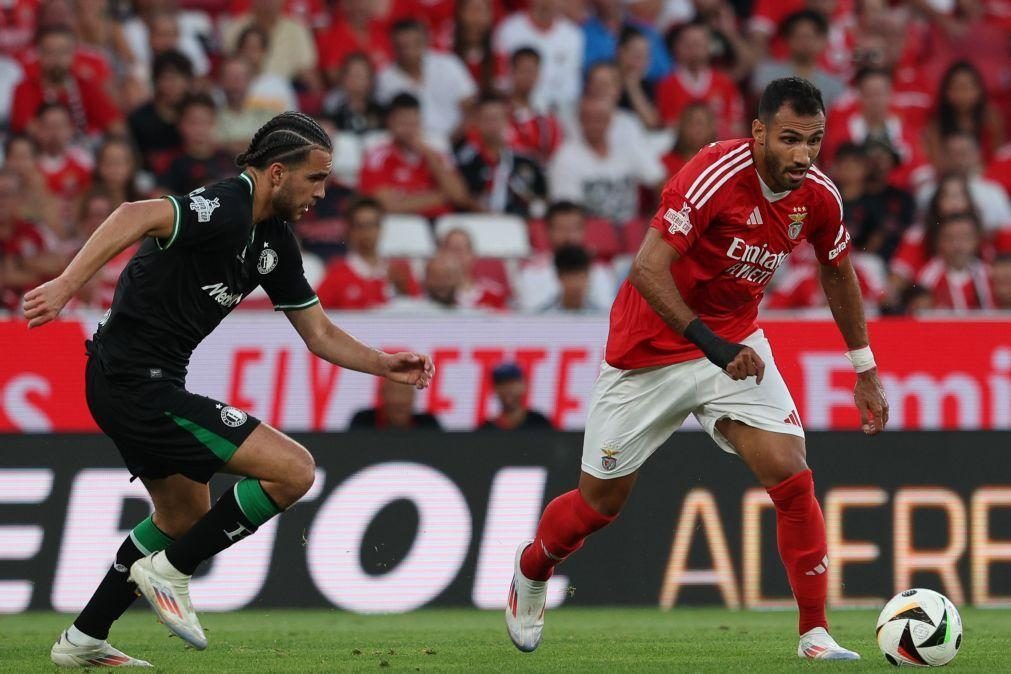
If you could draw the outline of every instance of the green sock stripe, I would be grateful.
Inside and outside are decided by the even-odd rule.
[[[236,483],[234,490],[234,494],[240,509],[250,522],[258,527],[279,513],[280,511],[263,489],[259,481],[251,478],[245,478]]]
[[[175,415],[170,412],[165,412],[177,425],[193,434],[195,438],[208,448],[215,455],[224,462],[229,461],[237,450],[238,446],[221,436],[187,419]]]
[[[165,549],[175,540],[159,529],[153,521],[152,517],[150,516],[134,527],[130,534],[130,538],[137,548],[146,555]]]

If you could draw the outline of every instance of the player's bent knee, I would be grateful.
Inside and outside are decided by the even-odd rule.
[[[289,502],[282,505],[285,507],[295,502],[308,492],[315,480],[315,462],[311,454],[299,444],[293,442],[286,456],[284,474],[277,480],[284,486],[284,500]]]

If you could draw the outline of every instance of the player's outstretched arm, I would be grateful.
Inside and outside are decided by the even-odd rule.
[[[29,321],[28,328],[37,327],[55,319],[65,305],[94,275],[102,266],[125,249],[145,236],[164,238],[171,236],[174,219],[173,207],[166,199],[122,203],[96,230],[62,273],[56,278],[29,291],[24,298],[24,316]]]
[[[834,319],[849,349],[848,357],[857,371],[857,380],[854,393],[855,402],[860,412],[862,430],[869,435],[874,435],[884,429],[888,421],[889,407],[870,349],[859,282],[851,261],[847,258],[837,265],[821,265],[820,280]]]
[[[670,273],[671,265],[679,259],[678,251],[665,242],[657,230],[650,227],[629,272],[629,281],[643,296],[658,315],[677,332],[698,346],[709,360],[724,370],[735,380],[742,380],[750,376],[756,376],[757,383],[761,383],[764,372],[764,363],[754,350],[744,345],[731,343],[714,334],[694,313],[684,301]]]
[[[389,354],[368,346],[333,324],[318,303],[305,309],[286,311],[286,315],[311,352],[323,359],[341,367],[380,376],[421,389],[425,388],[430,384],[435,371],[433,363],[427,355],[411,352]]]

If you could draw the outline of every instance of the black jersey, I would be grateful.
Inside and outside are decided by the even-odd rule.
[[[110,311],[106,314],[94,336],[95,350],[107,373],[183,381],[192,351],[246,295],[262,284],[276,310],[297,310],[319,302],[304,276],[300,249],[288,223],[279,217],[252,223],[253,182],[246,172],[182,196],[166,196],[173,205],[175,218],[172,233],[168,239],[146,239],[120,276]]]

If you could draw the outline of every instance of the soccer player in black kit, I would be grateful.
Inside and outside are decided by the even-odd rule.
[[[314,482],[314,461],[306,449],[282,433],[235,407],[185,390],[185,376],[191,352],[245,296],[261,284],[277,309],[285,314],[312,353],[336,365],[423,388],[430,383],[435,370],[429,357],[415,353],[387,354],[364,345],[330,322],[304,276],[299,248],[288,222],[296,220],[323,196],[332,161],[330,138],[312,118],[288,111],[273,118],[256,132],[247,150],[236,158],[241,174],[184,195],[122,204],[96,231],[59,277],[25,294],[24,314],[32,329],[54,320],[69,299],[110,259],[138,240],[145,240],[120,277],[112,305],[87,346],[86,394],[89,407],[100,428],[113,440],[132,476],[141,479],[154,502],[154,514],[137,525],[119,548],[113,565],[75,622],[61,634],[51,651],[52,661],[63,666],[151,666],[114,649],[107,641],[109,628],[140,592],[171,631],[199,650],[208,644],[189,598],[189,580],[199,564],[247,536],[303,496]],[[243,477],[212,506],[207,482],[218,471]]]

